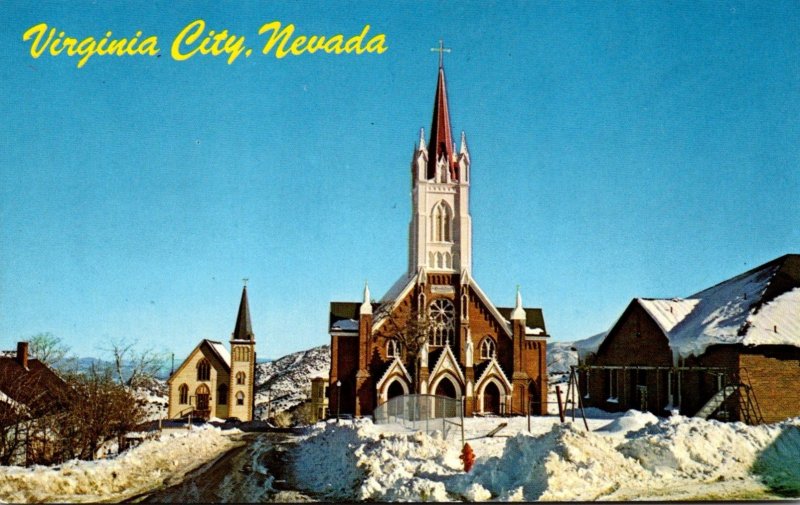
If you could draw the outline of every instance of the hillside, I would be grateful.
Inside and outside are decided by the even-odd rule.
[[[265,419],[279,411],[288,410],[298,405],[308,398],[310,391],[311,379],[315,377],[328,377],[330,366],[330,345],[325,345],[290,354],[271,362],[256,365],[255,419]]]

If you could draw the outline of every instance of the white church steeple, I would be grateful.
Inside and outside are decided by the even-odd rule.
[[[421,131],[420,143],[412,161],[412,214],[409,232],[409,275],[413,275],[423,266],[428,271],[439,271],[454,272],[471,271],[471,218],[469,212],[469,182],[470,160],[465,134],[461,134],[461,145],[458,151],[452,137],[444,69],[440,62],[432,119],[427,148],[424,143],[424,132]]]

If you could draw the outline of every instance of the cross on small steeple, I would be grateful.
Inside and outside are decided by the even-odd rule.
[[[249,278],[243,278],[242,280],[245,288],[246,286],[247,288],[247,284],[249,280]]]
[[[440,38],[439,44],[440,42],[440,46],[437,48],[431,48],[431,51],[434,51],[439,52],[439,68],[443,67],[443,53],[446,52],[451,52],[451,48],[445,48],[443,44],[443,42]]]

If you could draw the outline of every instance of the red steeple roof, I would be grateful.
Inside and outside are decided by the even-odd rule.
[[[233,340],[254,340],[254,335],[252,329],[247,293],[246,286],[243,289],[240,305],[235,326],[232,337]]]
[[[428,150],[427,178],[432,179],[435,175],[435,168],[438,160],[444,157],[450,170],[450,177],[453,181],[458,180],[456,165],[453,159],[453,144],[448,106],[444,70],[440,61],[433,113]]]

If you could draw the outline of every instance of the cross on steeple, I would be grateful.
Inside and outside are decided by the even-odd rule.
[[[443,44],[443,42],[440,38],[439,44],[440,42],[440,46],[437,48],[431,48],[431,51],[434,51],[439,52],[439,68],[443,67],[443,53],[446,52],[451,52],[451,48],[445,48]]]
[[[244,286],[245,287],[246,287],[249,280],[249,278],[244,278],[242,279]]]

